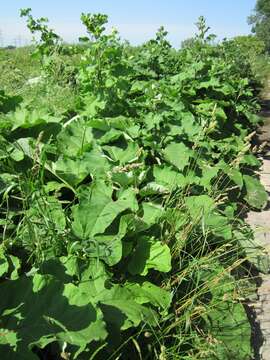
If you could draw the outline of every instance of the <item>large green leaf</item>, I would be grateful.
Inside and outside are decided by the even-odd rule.
[[[52,116],[46,111],[42,109],[38,110],[29,110],[26,108],[18,108],[12,116],[12,123],[13,125],[12,130],[14,130],[18,128],[30,128],[38,125],[52,123],[57,123],[61,121],[63,119]]]
[[[118,130],[114,129],[110,129],[109,131],[105,132],[105,134],[97,140],[100,145],[103,145],[111,143],[119,139],[123,136],[123,131]]]
[[[255,237],[252,228],[246,227],[248,228],[238,229],[233,232],[234,238],[238,241],[242,248],[244,249],[245,255],[250,263],[254,265],[259,271],[261,273],[268,274],[270,266],[270,260],[269,256],[261,242],[259,238]]]
[[[217,175],[219,171],[219,167],[217,166],[212,166],[209,164],[203,164],[205,165],[201,166],[202,173],[202,177],[201,177],[199,182],[201,186],[208,190],[211,190],[212,186],[213,186],[212,183],[214,179]]]
[[[117,201],[113,201],[112,196],[113,189],[101,181],[99,181],[91,185],[89,189],[89,197],[81,200],[80,204],[73,207],[73,214],[74,220],[72,226],[74,232],[79,238],[88,239],[98,234],[102,234],[117,216],[119,214],[125,210],[129,209],[133,210],[137,210],[137,201],[135,196],[135,192],[131,189],[124,191]]]
[[[79,156],[92,147],[93,136],[91,128],[87,127],[84,120],[80,119],[73,122],[66,127],[64,127],[57,137],[57,145],[60,153],[66,156],[72,157]]]
[[[157,127],[159,127],[159,125],[163,119],[162,115],[154,113],[148,113],[144,118],[144,123],[147,130],[149,131],[154,128]]]
[[[90,174],[93,178],[98,178],[103,176],[110,168],[109,162],[108,161],[103,153],[97,149],[94,149],[89,152],[85,153],[82,157],[72,158],[65,156],[61,157],[58,161],[52,164],[52,172],[57,174],[66,181],[72,186],[77,185],[85,179]]]
[[[195,118],[193,114],[189,112],[182,112],[180,116],[181,122],[181,126],[184,131],[188,136],[191,140],[194,140],[194,137],[198,136],[202,130],[201,126],[197,123]]]
[[[164,213],[164,211],[165,211],[163,206],[154,203],[148,202],[143,202],[142,205],[143,211],[143,215],[142,219],[146,224],[150,226],[159,223],[160,219]]]
[[[171,269],[171,256],[169,247],[165,244],[163,244],[159,241],[146,237],[140,237],[138,241],[137,245],[133,253],[130,261],[128,265],[129,272],[134,275],[138,274],[143,275],[147,275],[148,271],[152,269],[162,272],[169,272]]]
[[[216,341],[215,354],[214,356],[209,356],[209,359],[229,360],[234,359],[245,360],[249,360],[252,354],[250,341],[251,337],[251,327],[244,308],[242,304],[235,298],[236,291],[236,285],[234,279],[223,269],[219,266],[217,266],[214,273],[217,274],[215,279],[220,278],[219,283],[212,287],[211,291],[212,297],[211,304],[211,308],[207,315],[210,320],[209,327],[211,334]],[[209,278],[205,281],[214,281]],[[210,277],[213,279],[213,273]]]
[[[186,185],[186,180],[183,174],[179,173],[168,166],[161,166],[155,165],[153,168],[153,174],[157,183],[162,185],[166,185],[171,189],[176,186],[182,187]]]
[[[185,201],[190,214],[195,220],[199,220],[202,217],[206,217],[212,212],[215,207],[215,204],[213,199],[207,195],[199,195],[197,196],[193,196],[187,197],[186,201]]]
[[[248,175],[244,175],[243,178],[245,186],[246,193],[245,198],[248,204],[257,209],[261,209],[265,208],[268,202],[268,195],[265,189],[258,179],[254,177]]]
[[[103,146],[103,149],[106,150],[110,157],[114,162],[118,162],[122,165],[126,164],[127,163],[131,163],[135,161],[138,161],[138,159],[140,155],[140,150],[138,144],[134,142],[129,142],[126,148],[122,148],[114,146]]]
[[[232,237],[232,227],[229,223],[227,218],[217,213],[212,213],[204,219],[204,224],[208,230],[209,229],[215,236],[221,237],[229,241]]]
[[[128,222],[125,221],[125,218],[130,215],[125,215],[120,218],[119,230],[117,234],[111,235],[95,235],[94,240],[90,241],[84,241],[82,244],[84,251],[88,256],[100,259],[106,263],[111,266],[115,265],[121,260],[123,253],[122,247],[123,249],[122,239],[126,234],[128,227]]]
[[[111,325],[118,331],[127,329],[131,327],[137,326],[142,323],[146,323],[152,326],[156,325],[158,317],[157,313],[153,310],[152,306],[158,307],[162,307],[164,311],[168,309],[171,299],[170,293],[157,287],[149,282],[145,282],[141,284],[133,283],[127,283],[123,285],[112,285],[108,286],[108,276],[102,263],[98,260],[94,261],[90,259],[89,266],[83,271],[80,285],[79,286],[82,291],[88,294],[95,303],[100,304],[106,323]],[[147,307],[148,303],[152,307]]]
[[[190,158],[193,154],[192,150],[190,149],[182,143],[171,143],[163,151],[165,159],[166,160],[180,170],[183,170],[190,162]]]
[[[158,321],[154,311],[148,308],[141,305],[135,301],[131,299],[126,299],[122,296],[118,299],[112,298],[101,302],[101,307],[105,318],[107,323],[111,323],[115,325],[122,330],[125,330],[131,327],[137,327],[142,323],[146,323],[152,326],[156,326]]]
[[[106,338],[107,334],[103,320],[102,313],[92,305],[89,296],[80,291],[80,289],[74,285],[70,284],[65,285],[50,275],[41,275],[37,274],[33,277],[28,277],[24,276],[15,281],[7,281],[1,285],[1,289],[6,295],[0,299],[0,306],[2,325],[9,331],[17,334],[16,345],[14,337],[12,338],[13,352],[10,348],[7,352],[0,349],[2,359],[22,358],[25,359],[37,359],[37,356],[31,352],[31,348],[35,345],[42,347],[47,344],[56,340],[66,342],[75,346],[78,353],[84,350],[91,341],[102,340]]]
[[[166,311],[169,307],[172,299],[172,294],[169,292],[149,282],[146,281],[141,284],[135,283],[127,283],[125,287],[130,291],[131,291],[137,303],[144,304],[149,302],[154,305]]]

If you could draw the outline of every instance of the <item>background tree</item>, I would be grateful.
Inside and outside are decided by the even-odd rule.
[[[252,32],[256,34],[258,38],[264,41],[266,46],[266,50],[270,53],[270,1],[268,0],[257,0],[256,7],[255,7],[253,15],[252,15],[248,18],[248,22],[252,25]]]

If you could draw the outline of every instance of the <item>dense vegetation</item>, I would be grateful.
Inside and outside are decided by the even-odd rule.
[[[268,53],[270,52],[270,5],[269,0],[257,0],[254,12],[249,18],[249,22],[252,26],[252,31],[256,34],[258,38],[264,42]]]
[[[71,47],[63,45],[57,35],[47,27],[46,19],[33,19],[30,9],[22,10],[32,33],[41,33],[40,41],[35,45],[35,71],[39,77],[37,83],[22,85],[19,92],[7,80],[0,93],[0,156],[1,228],[0,261],[1,289],[0,308],[0,359],[182,359],[231,359],[246,360],[251,358],[250,337],[251,332],[244,305],[252,287],[248,260],[258,257],[250,230],[243,220],[243,214],[250,208],[261,210],[267,205],[267,194],[253,172],[260,164],[253,152],[251,141],[259,121],[257,96],[260,87],[253,73],[248,51],[235,40],[215,44],[202,17],[198,24],[199,34],[181,50],[174,50],[166,39],[166,31],[160,27],[155,38],[136,48],[120,40],[117,32],[104,33],[107,16],[83,14],[82,20],[88,31],[82,45]]]

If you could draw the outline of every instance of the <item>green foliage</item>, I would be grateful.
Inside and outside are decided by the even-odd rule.
[[[222,346],[216,345],[216,351],[214,356],[209,355],[209,359],[215,359],[226,360],[230,358],[250,360],[250,342],[251,330],[249,324],[245,321],[246,315],[245,311],[241,305],[234,301],[234,288],[233,283],[234,281],[232,277],[228,275],[222,279],[222,284],[213,290],[211,302],[217,305],[208,314],[209,325],[212,330],[212,334],[218,342],[222,342]],[[217,264],[217,279],[219,276],[219,269]],[[205,274],[207,278],[210,275]],[[212,273],[209,280],[211,281]]]
[[[250,16],[248,20],[249,22],[252,26],[252,30],[257,36],[257,37],[265,43],[266,50],[269,52],[270,50],[270,10],[269,1],[267,0],[257,0],[256,7],[255,6],[254,14]]]
[[[214,39],[215,41],[216,35],[212,34],[208,34],[210,27],[207,25],[206,20],[203,16],[200,16],[198,20],[195,24],[197,28],[197,33],[194,37],[186,39],[181,43],[181,47],[184,48],[200,48],[202,44],[206,45],[205,44],[213,42]]]
[[[4,90],[10,95],[21,95],[26,88],[25,83],[27,80],[29,78],[38,76],[40,72],[40,65],[37,59],[32,58],[31,55],[32,47],[22,47],[12,50],[0,49],[0,72],[1,70],[0,88]]]
[[[37,46],[37,51],[42,55],[49,55],[56,50],[54,49],[59,46],[59,42],[60,38],[53,30],[48,28],[47,24],[49,19],[42,17],[35,20],[31,13],[31,7],[26,9],[21,9],[20,14],[21,17],[27,17],[27,26],[31,33],[40,33],[40,40]]]
[[[88,34],[96,40],[98,40],[105,29],[104,25],[106,24],[108,20],[108,16],[103,14],[84,14],[84,12],[81,16],[81,20],[84,25],[86,26]]]
[[[31,7],[26,9],[21,9],[20,16],[27,18],[27,26],[31,33],[38,36],[38,41],[36,39],[35,50],[32,54],[33,57],[38,57],[42,64],[44,75],[54,79],[55,82],[66,85],[68,83],[74,83],[76,70],[73,64],[73,59],[76,55],[78,48],[64,45],[59,35],[56,34],[53,29],[48,28],[48,19],[43,17],[36,19],[35,20],[31,13]]]
[[[265,46],[264,42],[257,37],[258,36],[250,35],[243,36],[245,35],[241,36],[237,36],[232,39],[232,40],[242,53],[248,56],[252,59],[253,59],[257,56],[262,55],[265,51]]]
[[[254,113],[260,108],[255,99],[256,89],[248,57],[240,64],[236,47],[225,42],[216,46],[203,17],[198,20],[199,33],[194,44],[176,52],[166,38],[167,32],[161,26],[154,39],[134,49],[121,41],[116,31],[104,34],[107,15],[81,14],[89,37],[81,60],[76,68],[76,81],[79,100],[71,113],[50,111],[45,107],[37,109],[26,103],[18,104],[1,92],[0,191],[1,201],[0,224],[2,230],[0,261],[1,286],[5,296],[0,299],[1,328],[0,353],[3,359],[21,358],[30,359],[46,358],[95,359],[213,358],[246,360],[251,354],[249,343],[250,331],[237,282],[230,273],[246,257],[245,242],[239,240],[246,226],[238,216],[244,204],[260,210],[266,205],[266,193],[258,181],[250,175],[259,163],[250,151],[250,135],[260,120]],[[44,19],[34,20],[29,9],[22,11],[33,30],[44,33],[40,50],[43,57],[53,57],[59,39],[48,29]]]
[[[7,113],[12,110],[15,110],[16,106],[19,104],[22,99],[18,96],[7,96],[3,90],[0,90],[0,113]]]
[[[265,208],[268,202],[268,195],[262,184],[261,184],[259,180],[253,177],[248,175],[244,175],[243,179],[244,181],[246,192],[245,200],[247,201],[249,205],[253,207],[258,209],[262,209]]]
[[[137,326],[142,322],[154,326],[157,321],[156,314],[151,308],[147,308],[147,304],[152,304],[166,310],[170,302],[170,298],[166,292],[149,283],[138,284],[128,283],[126,287],[122,288],[117,285],[108,286],[109,278],[101,262],[90,261],[83,264],[76,257],[62,258],[60,262],[53,260],[42,265],[41,272],[26,276],[22,276],[16,280],[7,281],[4,286],[5,296],[1,300],[0,306],[2,313],[2,327],[13,333],[17,328],[16,337],[13,341],[13,350],[7,348],[3,359],[14,358],[21,355],[26,359],[38,359],[30,350],[35,346],[43,347],[57,340],[61,345],[66,342],[75,348],[74,358],[78,358],[79,354],[84,351],[91,342],[105,340],[107,336],[106,323],[113,327],[115,331],[125,330],[131,327]],[[72,277],[81,280],[72,282]],[[28,317],[31,311],[32,316]]]

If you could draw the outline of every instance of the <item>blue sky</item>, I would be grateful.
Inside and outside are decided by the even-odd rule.
[[[150,0],[51,0],[1,0],[0,7],[0,25],[1,35],[0,42],[9,43],[19,42],[24,43],[32,38],[25,25],[25,21],[19,18],[19,8],[32,7],[34,17],[44,16],[49,18],[51,27],[67,41],[74,41],[84,34],[84,29],[80,22],[80,12],[100,12],[109,15],[109,28],[113,26],[118,29],[122,37],[134,44],[142,42],[152,37],[160,25],[164,25],[169,32],[169,38],[174,46],[179,46],[182,40],[193,35],[195,31],[194,24],[200,15],[205,16],[212,32],[216,34],[221,38],[250,33],[250,28],[247,23],[247,18],[255,7],[256,0]]]

